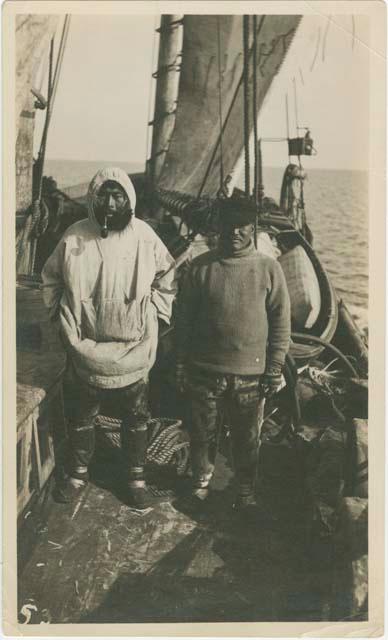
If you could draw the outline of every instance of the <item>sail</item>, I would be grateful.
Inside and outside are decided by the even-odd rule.
[[[215,196],[220,186],[220,171],[221,153],[225,176],[232,171],[242,151],[244,140],[244,107],[242,75],[243,71],[243,16],[229,15],[219,15],[189,16],[184,17],[184,29],[181,72],[175,126],[158,185],[165,189],[173,189],[197,196],[201,191],[203,195]],[[283,61],[301,18],[295,15],[257,16],[257,114],[259,112],[269,88]],[[223,127],[222,144],[220,144],[220,110]],[[252,87],[252,64],[251,64],[249,82]]]

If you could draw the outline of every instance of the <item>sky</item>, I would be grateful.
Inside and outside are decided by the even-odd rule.
[[[152,119],[154,81],[151,77],[156,68],[158,36],[154,33],[160,18],[148,15],[97,16],[73,15],[48,138],[47,157],[53,158],[144,163],[148,152],[151,133],[147,123]],[[307,159],[305,165],[320,168],[366,169],[368,165],[367,149],[368,139],[368,75],[369,71],[368,22],[365,16],[304,16],[287,57],[266,98],[258,123],[260,138],[286,136],[285,97],[288,93],[291,136],[295,133],[294,85],[296,85],[299,125],[310,127],[318,153],[316,157]],[[270,166],[285,166],[287,152],[284,144],[267,144],[263,145],[263,161]],[[40,130],[37,126],[36,145],[39,141]]]

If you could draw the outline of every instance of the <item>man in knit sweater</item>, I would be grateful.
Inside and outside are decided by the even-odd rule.
[[[290,304],[286,283],[280,264],[256,250],[253,244],[255,211],[249,202],[230,200],[221,201],[220,222],[220,240],[218,249],[202,254],[191,263],[182,286],[178,300],[176,335],[177,343],[177,388],[188,390],[190,400],[190,430],[194,496],[205,499],[214,468],[218,436],[224,413],[227,412],[230,426],[237,490],[236,506],[243,507],[255,504],[255,487],[258,445],[258,426],[260,403],[264,393],[275,393],[281,382],[281,373],[290,342]]]

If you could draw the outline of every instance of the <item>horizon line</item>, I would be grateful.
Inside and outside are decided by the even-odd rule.
[[[119,164],[121,163],[128,164],[140,165],[145,167],[145,161],[117,159],[113,160],[109,159],[97,159],[89,160],[91,159],[71,158],[46,157],[46,161],[74,162],[91,163],[105,163],[109,162]],[[307,167],[307,170],[311,170],[356,171],[368,172],[368,167],[349,167],[339,166],[335,167],[331,166],[315,166],[313,167]],[[267,168],[272,169],[285,169],[287,165],[276,165],[268,164],[263,166],[263,171]]]

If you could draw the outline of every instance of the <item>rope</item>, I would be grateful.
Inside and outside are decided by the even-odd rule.
[[[43,165],[46,147],[50,112],[50,107],[52,91],[52,80],[53,58],[53,54],[54,40],[52,39],[50,43],[49,63],[48,82],[48,86],[47,109],[43,133],[37,161],[38,165],[37,169],[38,169],[37,173],[38,177],[35,186],[35,191],[36,195],[33,200],[40,200],[41,198],[43,170]]]
[[[70,23],[70,16],[68,13],[65,17],[57,59],[54,75],[52,93],[50,109],[49,120],[50,122],[53,107],[56,95],[58,83],[63,61],[64,53],[66,46]]]
[[[352,13],[351,19],[352,17],[352,52],[354,49],[356,36],[355,29],[355,18],[353,14]]]
[[[178,53],[175,58],[175,59],[172,63],[165,65],[163,65],[156,70],[156,71],[152,73],[152,78],[157,80],[160,76],[165,75],[169,72],[174,70],[178,72],[180,70],[181,66],[182,65],[178,63],[178,57],[179,59],[182,55]],[[167,30],[162,30],[165,31]]]
[[[217,34],[218,56],[218,72],[219,80],[218,84],[219,106],[219,121],[220,131],[219,135],[220,145],[220,189],[222,189],[224,184],[223,152],[223,148],[222,143],[223,139],[222,118],[222,83],[221,60],[221,36],[220,29],[219,16],[217,16]]]
[[[316,48],[313,60],[310,67],[310,71],[311,73],[314,67],[319,51],[321,36],[321,27],[319,27],[318,30],[318,34]]]
[[[325,61],[326,45],[328,33],[330,25],[332,18],[330,14],[328,18],[327,17],[327,22],[323,38],[322,49],[322,59],[323,63]]]
[[[348,358],[336,347],[332,344],[316,336],[299,333],[292,332],[291,338],[297,342],[310,342],[320,344],[324,346],[334,352],[343,362],[354,377],[358,379],[359,375],[353,366]]]
[[[156,32],[163,34],[162,33],[170,31],[172,27],[179,26],[183,26],[184,24],[184,18],[182,18],[177,20],[176,20],[169,23],[168,27],[164,27],[160,26],[160,27],[156,29]]]
[[[38,200],[41,196],[41,185],[43,173],[43,166],[47,142],[48,130],[51,119],[53,106],[57,89],[63,60],[64,52],[66,45],[70,21],[70,15],[66,15],[64,21],[54,74],[52,73],[54,45],[54,40],[52,39],[50,47],[49,79],[48,88],[48,94],[46,118],[45,125],[38,157],[38,159],[41,163],[41,173],[38,194],[39,192]]]
[[[181,420],[151,419],[148,423],[148,443],[146,457],[146,463],[158,466],[167,465],[171,465],[175,466],[179,474],[184,472],[187,467],[189,456],[189,441],[185,433],[182,429],[182,424]],[[119,448],[121,445],[121,420],[100,414],[95,420],[95,424],[114,448]]]
[[[47,140],[49,122],[50,118],[50,109],[52,93],[52,80],[53,62],[54,40],[52,37],[50,44],[49,63],[47,108],[45,121],[40,149],[38,154],[35,184],[33,184],[33,189],[34,193],[33,198],[34,202],[40,203],[42,195],[43,169]],[[40,206],[33,204],[33,207],[31,223],[31,232],[36,228],[40,218]],[[36,253],[36,242],[31,242],[31,273],[35,273]]]
[[[261,178],[259,175],[258,139],[257,122],[258,113],[257,112],[257,65],[257,17],[255,14],[253,17],[253,94],[253,123],[254,145],[254,198],[256,210],[254,229],[254,245],[257,250],[257,220],[259,196],[258,191],[261,186],[259,188],[259,179],[261,184]],[[261,157],[260,159],[260,166],[261,164]]]
[[[52,110],[55,98],[66,44],[70,21],[70,16],[66,14],[63,26],[56,64],[53,74],[54,40],[52,37],[50,44],[48,81],[47,102],[47,109],[42,138],[37,160],[36,174],[33,199],[40,203],[42,199],[42,195],[43,173],[49,126],[51,120]],[[48,213],[46,207],[38,216],[39,207],[33,214],[32,227],[31,231],[36,230],[36,237],[42,234],[46,230],[48,223]],[[35,270],[36,256],[36,242],[32,248],[32,258],[31,262],[33,274]]]
[[[297,135],[299,135],[299,126],[298,109],[297,94],[296,81],[295,77],[293,77],[294,95],[295,114],[296,122]]]
[[[243,17],[243,57],[244,63],[243,78],[244,100],[244,148],[245,180],[245,193],[246,197],[250,197],[250,165],[249,142],[250,123],[249,118],[249,100],[250,96],[249,87],[249,16],[245,15]]]
[[[149,151],[150,141],[150,128],[153,124],[153,122],[150,122],[151,117],[152,87],[152,82],[154,75],[152,72],[155,62],[156,38],[156,31],[157,33],[156,24],[157,16],[155,16],[154,23],[154,34],[152,47],[151,58],[151,71],[149,83],[148,105],[147,114],[148,114],[147,119],[148,125],[146,131],[145,156],[145,165],[147,169],[149,166],[148,156],[150,155]]]

